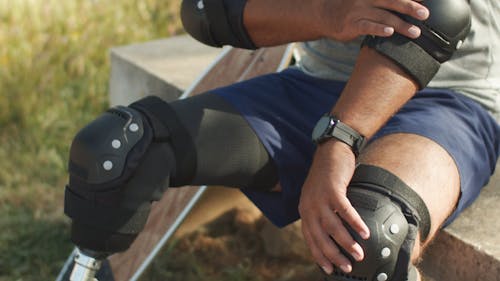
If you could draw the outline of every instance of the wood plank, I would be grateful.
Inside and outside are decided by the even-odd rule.
[[[127,251],[114,255],[109,258],[112,272],[115,280],[130,280],[141,266],[165,234],[172,226],[176,219],[200,190],[200,187],[186,187],[182,188],[168,189],[160,201],[153,204],[152,210],[145,228]],[[214,65],[205,74],[190,90],[191,95],[202,93],[212,89],[248,79],[264,74],[274,72],[285,65],[290,60],[291,56],[290,48],[286,46],[280,46],[269,48],[263,48],[255,51],[251,51],[239,49],[231,49]]]

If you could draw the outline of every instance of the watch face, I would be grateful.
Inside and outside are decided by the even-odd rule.
[[[312,137],[313,141],[318,142],[322,140],[328,128],[330,127],[331,123],[331,118],[328,116],[323,116],[318,122],[314,128],[313,130]]]

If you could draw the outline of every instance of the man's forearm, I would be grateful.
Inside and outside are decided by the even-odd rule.
[[[365,136],[369,138],[375,134],[385,123],[391,116],[395,113],[414,95],[418,88],[417,83],[393,61],[369,47],[363,47],[358,58],[355,68],[341,96],[332,111],[335,116]]]
[[[321,37],[321,27],[318,20],[320,7],[322,0],[310,0],[306,1],[300,0],[276,0],[272,1],[266,0],[249,0],[245,6],[244,15],[244,23],[248,33],[257,46],[270,46],[299,41],[305,41],[317,39]]]

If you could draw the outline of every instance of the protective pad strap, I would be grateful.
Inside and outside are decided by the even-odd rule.
[[[414,191],[400,179],[389,171],[376,166],[360,164],[356,169],[350,185],[363,184],[363,188],[373,189],[373,190],[387,195],[404,205],[403,207],[409,208],[416,217],[421,235],[421,241],[424,241],[429,235],[431,224],[430,215],[425,203],[418,194]]]
[[[224,1],[218,0],[204,0],[205,4],[205,8],[207,17],[211,26],[210,29],[212,32],[212,37],[218,44],[223,45],[223,42],[231,45],[235,43],[233,39],[234,37],[230,26],[227,19],[226,9],[224,5]]]
[[[424,88],[436,74],[440,67],[440,62],[428,53],[416,43],[403,36],[398,34],[395,34],[390,37],[384,37],[366,36],[363,44],[376,50],[380,53],[390,58],[409,74],[419,85],[420,89]]]
[[[70,187],[67,186],[65,190],[64,210],[65,214],[82,224],[89,225],[99,225],[100,228],[111,232],[126,234],[138,234],[140,230],[142,230],[149,214],[149,204],[145,204],[143,209],[136,210],[132,210],[119,206],[114,206],[102,205],[97,203],[93,204],[89,204],[89,200],[81,197],[72,191]]]
[[[172,145],[176,161],[176,166],[175,173],[170,179],[173,186],[178,182],[186,183],[191,182],[196,172],[196,150],[195,145],[188,131],[183,126],[176,114],[169,104],[158,97],[154,96],[149,96],[130,105],[130,107],[140,111],[146,115],[151,123],[154,131],[154,141],[162,142],[169,141]]]
[[[247,32],[243,22],[243,13],[247,0],[231,0],[227,1],[221,0],[204,0],[207,17],[211,26],[210,30],[211,30],[213,39],[221,46],[227,44],[237,47],[252,49],[256,48]]]
[[[225,3],[227,10],[227,17],[229,25],[232,28],[234,36],[238,38],[238,44],[232,46],[239,47],[250,49],[257,49],[257,48],[249,35],[245,26],[244,25],[244,10],[247,0],[226,0]]]

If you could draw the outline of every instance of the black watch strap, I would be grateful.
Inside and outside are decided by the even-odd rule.
[[[334,138],[343,142],[350,146],[356,156],[360,154],[358,153],[362,150],[366,143],[366,138],[355,130],[346,124],[342,122],[334,116],[329,114],[326,114],[319,120],[313,133],[313,141],[318,144],[323,142],[329,139]],[[325,127],[324,124],[329,124]]]
[[[363,136],[359,134],[359,133],[344,123],[339,120],[336,120],[336,125],[333,131],[332,132],[332,136],[345,143],[352,147],[354,147],[355,146],[357,141]]]

